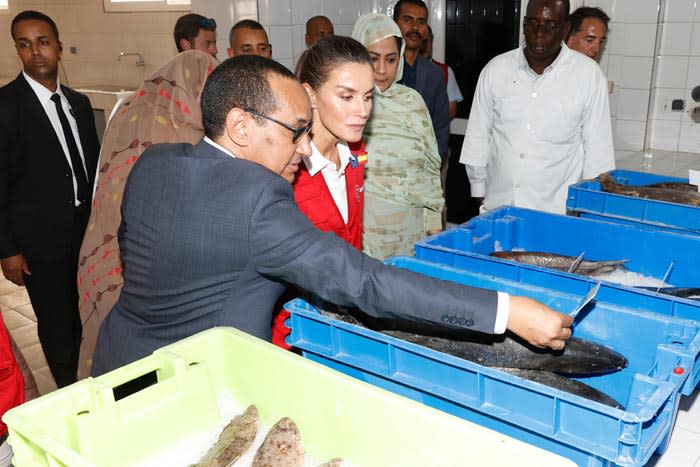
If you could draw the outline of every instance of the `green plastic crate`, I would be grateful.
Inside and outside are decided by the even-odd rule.
[[[216,397],[230,397],[242,406],[256,404],[263,425],[270,427],[282,416],[290,417],[298,425],[306,453],[321,462],[340,456],[352,467],[369,466],[510,466],[515,465],[574,466],[572,461],[349,377],[231,328],[214,328],[158,350],[150,356],[99,377],[86,379],[15,408],[4,415],[3,420],[9,427],[9,439],[14,451],[14,466],[123,466],[139,464],[222,424]],[[159,382],[115,402],[113,388],[156,370]]]

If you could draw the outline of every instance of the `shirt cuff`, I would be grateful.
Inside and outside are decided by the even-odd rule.
[[[498,300],[497,310],[495,323],[494,328],[494,334],[502,334],[506,331],[510,308],[509,294],[502,292],[497,292]]]
[[[485,183],[477,182],[471,183],[470,181],[470,191],[471,197],[484,197],[485,195]]]

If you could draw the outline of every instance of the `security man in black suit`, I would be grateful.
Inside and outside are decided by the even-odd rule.
[[[76,279],[79,250],[89,217],[93,182],[99,151],[99,144],[92,110],[88,98],[61,84],[58,79],[58,65],[62,49],[56,24],[50,17],[35,11],[23,11],[12,20],[11,31],[17,52],[23,64],[23,70],[15,80],[0,89],[0,261],[4,276],[17,285],[26,285],[37,318],[39,339],[51,371],[60,388],[76,381],[78,354],[81,335]]]

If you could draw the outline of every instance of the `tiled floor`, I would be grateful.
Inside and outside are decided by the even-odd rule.
[[[53,390],[57,387],[48,368],[36,336],[36,320],[25,290],[16,286],[3,278],[0,273],[0,306],[6,325],[23,353],[35,376],[39,391],[42,395]],[[647,465],[655,467],[700,467],[700,402],[697,389],[691,397],[682,397],[673,434],[667,452],[662,456],[654,456]],[[653,151],[653,157],[650,166],[644,170],[649,172],[688,178],[688,169],[700,170],[700,155],[662,151]],[[617,151],[616,156],[618,169],[641,170],[642,156],[641,152]]]
[[[6,279],[0,273],[0,307],[5,324],[21,351],[35,378],[39,392],[42,395],[56,389],[56,385],[48,367],[37,336],[36,319],[26,291],[23,287],[18,287]]]

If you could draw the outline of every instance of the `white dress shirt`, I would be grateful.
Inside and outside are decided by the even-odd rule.
[[[73,169],[70,154],[60,120],[54,102],[50,99],[54,93],[22,71],[23,75],[26,80],[36,95],[50,121],[63,150],[65,157],[73,175],[73,179],[74,197],[76,206],[81,205],[77,198],[77,182]],[[82,145],[75,118],[67,98],[62,92],[58,78],[57,79],[57,88],[55,93],[60,95],[61,99],[61,105],[69,123],[78,148],[83,166],[84,174],[88,173],[86,168]]]
[[[462,102],[464,99],[462,95],[453,70],[452,68],[448,66],[447,92],[448,102]]]
[[[568,187],[584,178],[591,178],[614,168],[614,150],[609,109],[607,81],[596,62],[562,44],[561,51],[555,61],[540,76],[530,68],[522,49],[516,49],[497,56],[482,70],[476,89],[459,162],[466,164],[473,197],[484,197],[483,212],[506,204],[564,214]]]
[[[311,142],[312,152],[311,156],[302,158],[307,169],[310,175],[313,176],[320,172],[324,179],[334,201],[344,221],[347,225],[348,219],[347,184],[345,178],[345,171],[349,163],[351,153],[347,143],[340,141],[336,146],[338,151],[340,162],[340,167],[336,168],[335,164],[321,154],[313,142]]]
[[[211,139],[207,136],[206,135],[203,139],[206,143],[218,149],[231,157],[236,158],[236,156],[230,151],[217,143]]]

